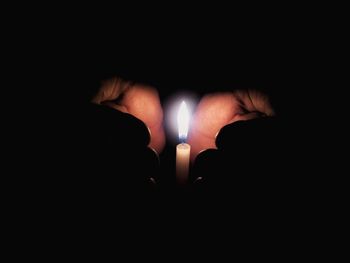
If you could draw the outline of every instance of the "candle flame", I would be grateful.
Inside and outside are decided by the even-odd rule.
[[[178,125],[179,139],[183,141],[185,141],[187,137],[189,126],[189,121],[190,119],[189,114],[186,103],[183,101],[182,100],[178,114],[177,119]]]

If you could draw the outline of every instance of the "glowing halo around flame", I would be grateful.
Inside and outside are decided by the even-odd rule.
[[[165,101],[163,109],[164,109],[164,120],[165,128],[167,136],[173,144],[177,144],[180,142],[185,142],[187,138],[189,132],[191,128],[191,118],[198,100],[197,96],[193,93],[179,93],[170,97]]]

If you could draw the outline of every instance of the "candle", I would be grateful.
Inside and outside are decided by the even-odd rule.
[[[185,102],[183,101],[180,106],[179,112],[178,113],[177,120],[179,136],[181,143],[177,145],[176,150],[176,178],[178,183],[182,185],[186,184],[188,179],[189,168],[190,160],[190,152],[191,146],[185,142],[187,136],[189,125],[189,113]]]
[[[181,143],[177,145],[176,150],[176,174],[177,182],[180,184],[186,184],[188,177],[189,166],[190,154],[190,145],[186,143]]]

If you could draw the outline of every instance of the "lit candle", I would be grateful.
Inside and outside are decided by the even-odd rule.
[[[179,136],[181,143],[177,145],[176,150],[176,178],[178,183],[182,185],[186,184],[188,179],[189,168],[190,160],[190,152],[191,146],[185,142],[186,140],[189,127],[189,122],[190,118],[188,110],[185,102],[183,101],[181,104],[178,114],[177,119],[178,128]]]

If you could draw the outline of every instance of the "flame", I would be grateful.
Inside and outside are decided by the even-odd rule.
[[[179,138],[179,139],[184,141],[187,137],[189,126],[190,117],[189,114],[186,103],[183,101],[182,101],[177,117],[178,126]]]

